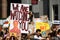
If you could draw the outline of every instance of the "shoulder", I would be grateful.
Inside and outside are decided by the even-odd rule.
[[[37,39],[41,39],[43,37],[39,36],[39,37],[36,35],[34,35],[34,38]]]

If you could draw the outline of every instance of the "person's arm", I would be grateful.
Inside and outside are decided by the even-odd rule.
[[[42,37],[41,33],[40,36]]]
[[[30,38],[30,36],[37,34],[35,33],[30,33],[32,34],[28,34],[27,37],[28,38]]]
[[[32,35],[36,35],[36,33],[31,33],[30,36]]]

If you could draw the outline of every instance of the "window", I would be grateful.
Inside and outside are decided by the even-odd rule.
[[[33,5],[29,6],[29,10],[32,11],[32,6]]]
[[[54,20],[58,20],[58,5],[53,5],[54,16]]]
[[[39,13],[34,13],[34,18],[39,18]]]
[[[49,0],[43,0],[43,11],[44,15],[48,15],[49,20],[50,19],[49,12]]]

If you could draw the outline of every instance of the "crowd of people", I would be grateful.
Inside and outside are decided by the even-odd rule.
[[[52,31],[48,33],[47,40],[60,40],[60,29],[56,26],[58,25],[52,25],[51,30]]]
[[[55,24],[53,25],[51,26],[53,27],[50,27],[49,31],[47,36],[45,37],[42,36],[41,31],[40,29],[36,29],[36,31],[33,29],[35,29],[33,19],[33,15],[31,11],[29,15],[30,15],[30,16],[29,20],[30,18],[29,29],[30,27],[29,32],[28,34],[24,33],[21,33],[19,37],[19,34],[16,38],[13,33],[11,37],[9,31],[9,27],[7,28],[2,28],[1,24],[0,27],[0,40],[60,40],[60,29],[56,26],[59,26]],[[16,25],[15,24],[15,26],[16,26]],[[15,29],[14,28],[14,30],[15,30]]]
[[[60,40],[60,29],[55,28],[57,27],[52,27],[51,29],[52,31],[48,33],[48,36],[46,37],[42,37],[41,30],[39,29],[35,30],[37,31],[30,34],[26,35],[28,34],[21,34],[21,40]],[[3,31],[2,29],[0,32],[0,40],[17,40],[19,39],[12,34],[12,36],[9,36],[9,32],[6,30]]]
[[[39,29],[36,30],[36,32],[31,33],[27,35],[28,34],[21,34],[21,40],[28,40],[26,39],[31,40],[40,40],[38,39],[45,40],[60,40],[60,29],[59,29],[54,25],[52,25],[50,32],[49,32],[47,37],[42,37],[41,30]],[[8,30],[5,30],[9,28],[7,28],[3,30],[1,26],[0,31],[0,40],[14,40],[18,40],[17,37],[14,37],[13,33],[11,37],[10,38]],[[10,39],[8,39],[8,38],[9,38]],[[12,38],[13,38],[14,39],[12,39]]]

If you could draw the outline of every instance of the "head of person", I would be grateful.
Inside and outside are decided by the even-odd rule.
[[[58,29],[57,34],[59,34],[60,36],[60,29]]]
[[[31,24],[34,24],[34,22],[31,22]]]
[[[56,25],[52,25],[51,29],[52,31],[56,31],[57,29]]]
[[[41,30],[39,29],[37,29],[36,32],[37,35],[40,35]]]
[[[58,36],[60,40],[60,29],[58,29],[57,34],[57,38]]]
[[[16,20],[15,19],[13,23],[14,27],[17,27],[18,25],[18,21]]]
[[[29,15],[32,15],[32,12],[30,10]]]

